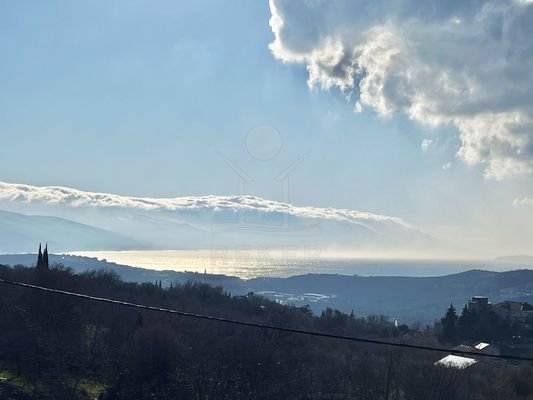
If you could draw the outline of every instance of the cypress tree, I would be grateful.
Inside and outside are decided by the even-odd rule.
[[[49,269],[49,262],[48,253],[47,244],[46,244],[43,255],[42,260],[42,267],[45,269]]]
[[[43,261],[43,256],[41,247],[41,243],[39,243],[38,259],[37,261],[36,268],[40,269],[42,267]]]

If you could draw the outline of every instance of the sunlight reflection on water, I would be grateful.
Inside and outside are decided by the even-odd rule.
[[[209,250],[186,251],[176,250],[166,250],[164,251],[103,251],[73,252],[69,254],[96,258],[110,262],[158,270],[164,270],[185,271],[236,276],[246,279],[258,277],[286,277],[311,273],[317,274],[322,273],[331,274],[377,276],[434,276],[450,274],[478,268],[487,269],[495,269],[489,263],[478,261],[385,260],[367,259],[312,258],[296,257],[270,257],[266,258],[243,255],[238,256],[215,254]]]

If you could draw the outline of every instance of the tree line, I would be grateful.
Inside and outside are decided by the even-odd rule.
[[[514,337],[521,336],[529,337],[532,333],[520,324],[514,323],[510,320],[501,317],[493,311],[478,312],[474,310],[469,310],[466,304],[459,316],[455,308],[452,303],[447,310],[437,329],[439,333],[439,339],[441,343],[449,343],[456,344],[462,342],[469,342],[482,341],[489,342],[508,343],[512,341]]]
[[[0,398],[35,399],[178,399],[227,400],[274,399],[471,399],[476,398],[517,399],[529,389],[533,374],[529,366],[497,367],[485,363],[468,370],[455,370],[436,367],[432,364],[439,357],[420,351],[410,351],[224,324],[125,308],[16,287],[2,286],[0,292],[0,375]],[[0,266],[0,278],[142,304],[287,327],[432,345],[437,343],[436,337],[406,335],[386,318],[378,316],[364,318],[327,308],[320,316],[313,315],[309,307],[295,307],[278,304],[256,295],[233,297],[221,288],[193,282],[164,287],[160,284],[123,282],[115,273],[95,271],[77,274],[61,266],[38,268]]]

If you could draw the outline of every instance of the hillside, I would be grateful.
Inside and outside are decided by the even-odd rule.
[[[249,287],[257,291],[269,291],[269,296],[301,305],[315,298],[321,307],[332,306],[348,312],[353,309],[358,315],[383,314],[398,318],[402,321],[431,323],[442,315],[443,309],[452,303],[460,308],[474,295],[488,296],[493,303],[510,299],[519,300],[528,300],[533,294],[533,271],[525,270],[502,272],[472,270],[466,272],[438,277],[374,277],[327,275],[308,275],[292,277],[284,279],[260,278],[246,282]],[[325,297],[315,297],[311,294],[320,294]]]
[[[161,280],[164,286],[169,286],[171,282],[180,282],[195,281],[223,287],[226,291],[238,295],[254,292],[283,303],[301,306],[309,305],[317,314],[328,307],[333,307],[348,313],[352,311],[359,315],[386,315],[408,323],[419,322],[432,324],[434,320],[441,317],[444,309],[452,303],[460,308],[474,295],[488,296],[492,302],[497,302],[510,299],[527,301],[533,294],[533,270],[523,270],[500,272],[473,270],[461,273],[435,277],[374,277],[319,274],[300,275],[288,278],[259,278],[248,280],[223,275],[203,274],[189,272],[159,271],[116,264],[85,257],[62,255],[50,255],[51,264],[59,263],[72,268],[77,272],[92,270],[114,271],[126,281],[137,282],[153,282]],[[31,253],[26,255],[0,255],[0,264],[13,265],[17,264],[32,265],[37,257]]]
[[[138,242],[125,236],[84,224],[75,222],[62,218],[46,216],[27,215],[0,210],[0,252],[27,252],[35,249],[35,244],[46,241],[52,247],[60,251],[65,251],[75,249],[98,250],[120,248],[135,248],[139,246]]]
[[[525,388],[531,390],[532,371],[523,367],[518,378],[516,365],[482,363],[466,373],[433,365],[439,354],[308,336],[130,308],[17,287],[1,285],[0,297],[0,398],[25,400],[29,399],[80,400],[204,399],[208,400],[335,399],[354,399],[382,400],[387,397],[417,400],[478,398],[519,399]],[[439,345],[430,330],[423,337],[403,327],[396,327],[384,318],[360,318],[329,309],[318,317],[310,314],[308,308],[287,307],[255,295],[230,296],[220,288],[191,282],[166,289],[154,284],[123,283],[114,273],[93,272],[77,275],[63,269],[8,268],[0,266],[0,278],[130,302],[232,319],[347,336],[354,336],[421,345]]]
[[[348,387],[332,387],[330,382],[349,376],[348,367],[352,361],[381,363],[380,355],[373,359],[365,347],[345,343],[325,342],[319,344],[311,338],[273,332],[103,304],[2,285],[0,292],[0,398],[9,395],[18,399],[152,399],[156,398],[249,400],[252,392],[255,399],[294,398],[319,392],[338,393],[354,393],[359,385],[354,382]],[[93,273],[76,275],[61,269],[41,270],[22,268],[11,269],[0,266],[0,278],[40,284],[45,286],[138,303],[269,324],[283,324],[301,328],[385,338],[397,336],[397,328],[385,321],[367,321],[332,312],[321,318],[311,316],[307,310],[287,307],[256,296],[232,297],[211,286],[190,283],[163,290],[158,285],[123,283],[112,273]],[[381,383],[376,369],[375,383],[366,380],[370,390]],[[358,349],[356,358],[343,356],[346,351]]]

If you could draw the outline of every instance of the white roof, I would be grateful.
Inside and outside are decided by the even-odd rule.
[[[477,363],[478,361],[472,358],[463,357],[454,355],[449,355],[434,363],[436,365],[443,366],[449,368],[464,369],[469,367]]]
[[[479,350],[482,350],[491,345],[489,343],[481,342],[474,346],[474,347]]]

